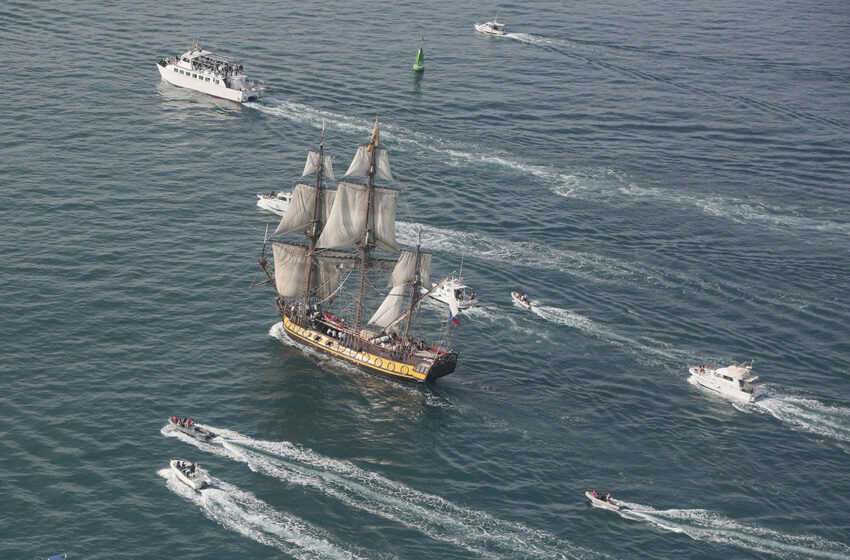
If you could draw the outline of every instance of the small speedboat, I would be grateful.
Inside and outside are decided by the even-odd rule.
[[[497,36],[505,35],[505,24],[497,22],[497,16],[494,20],[483,23],[475,22],[474,29],[478,32],[485,34]]]
[[[526,309],[530,310],[535,305],[528,297],[526,293],[522,292],[511,292],[511,297],[514,302],[518,305]]]
[[[284,215],[292,198],[292,192],[278,192],[272,191],[269,193],[257,193],[258,200],[256,206],[274,213],[280,216]]]
[[[589,499],[592,506],[594,507],[616,511],[618,511],[623,507],[621,503],[609,497],[608,500],[600,498],[596,498],[591,491],[586,491],[585,496]]]
[[[189,461],[181,459],[175,459],[170,461],[170,466],[180,480],[187,485],[195,490],[200,490],[209,486],[211,481],[209,477],[205,471],[201,469],[199,464]]]
[[[454,275],[454,273],[443,281],[432,287],[430,291],[421,286],[420,290],[422,294],[426,294],[430,297],[445,304],[451,305],[452,293],[457,307],[461,310],[479,305],[479,302],[474,291],[467,292],[468,286],[464,284],[463,278]]]
[[[172,417],[167,421],[173,428],[185,434],[205,442],[215,437],[215,434],[209,430],[196,426],[194,422],[190,419],[180,419],[176,417]]]
[[[759,385],[752,384],[759,378],[751,373],[753,362],[719,368],[712,368],[711,365],[693,366],[689,367],[692,382],[700,386],[720,394],[728,398],[741,402],[755,402],[765,396],[765,390]]]

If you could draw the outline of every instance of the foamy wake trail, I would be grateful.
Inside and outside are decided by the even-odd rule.
[[[536,269],[553,270],[592,280],[604,275],[615,278],[632,276],[639,272],[632,265],[618,260],[594,254],[564,250],[532,242],[497,239],[480,233],[459,231],[440,228],[418,223],[397,222],[396,227],[397,238],[403,243],[415,245],[420,228],[428,248],[454,254],[462,254],[493,262],[525,266]],[[509,290],[504,293],[509,298]]]
[[[850,409],[842,407],[826,405],[816,400],[780,394],[770,396],[755,403],[755,408],[765,410],[784,423],[798,430],[833,439],[843,443],[850,443]]]
[[[593,190],[608,183],[604,181],[600,184],[598,179],[604,179],[615,172],[609,169],[586,171],[565,171],[552,167],[519,161],[510,154],[491,150],[472,144],[454,142],[385,122],[381,126],[382,139],[395,142],[400,149],[410,148],[418,152],[426,151],[436,154],[448,165],[460,165],[466,163],[493,165],[514,170],[526,175],[535,176],[559,189],[559,194],[574,195],[586,190]],[[367,119],[362,119],[316,108],[289,100],[267,98],[265,102],[252,102],[245,105],[270,115],[285,118],[293,122],[308,124],[319,128],[324,124],[332,128],[361,134],[371,129],[373,123]]]
[[[654,187],[641,187],[630,185],[620,189],[621,194],[637,198],[654,198],[665,199],[681,205],[692,205],[707,214],[731,220],[738,223],[758,222],[777,227],[846,235],[850,233],[850,224],[827,219],[811,218],[799,215],[804,209],[776,207],[757,199],[726,198],[719,196],[704,196],[681,192],[676,189],[665,189]]]
[[[279,512],[252,494],[228,483],[212,477],[212,487],[196,492],[179,481],[171,469],[163,469],[158,472],[172,492],[198,505],[207,517],[232,530],[263,544],[276,548],[292,557],[306,560],[313,559],[354,559],[364,557],[331,543],[324,531],[292,515]]]
[[[499,520],[486,513],[459,506],[435,495],[424,493],[370,471],[363,470],[352,463],[325,457],[287,442],[275,442],[256,440],[230,430],[205,426],[220,436],[208,444],[174,431],[162,432],[206,451],[244,463],[253,471],[290,483],[308,487],[353,507],[421,532],[429,537],[454,544],[473,553],[488,557],[561,558],[579,558],[600,557],[595,553],[522,524]]]
[[[629,349],[643,356],[652,355],[676,361],[678,355],[682,355],[682,352],[673,349],[659,348],[660,343],[651,340],[652,344],[648,344],[616,333],[598,324],[584,316],[569,310],[555,307],[537,305],[530,310],[538,316],[552,323],[577,329],[589,335],[594,336],[613,345]]]
[[[546,320],[556,324],[562,325],[578,329],[589,334],[599,334],[602,330],[592,320],[577,313],[568,310],[555,307],[536,305],[530,310],[535,314]]]
[[[392,140],[401,148],[407,146],[419,152],[425,151],[435,153],[450,166],[468,163],[497,166],[514,170],[524,175],[537,177],[557,195],[572,198],[598,199],[599,197],[624,196],[639,198],[653,197],[679,204],[695,205],[706,213],[742,222],[756,221],[782,227],[850,235],[850,224],[830,220],[800,216],[797,209],[770,208],[758,200],[747,201],[713,196],[684,194],[677,190],[638,186],[628,183],[614,170],[606,168],[583,170],[564,170],[549,166],[519,161],[513,155],[470,144],[463,144],[432,136],[389,123],[383,123],[382,128],[383,139]],[[359,133],[372,128],[370,121],[316,108],[289,100],[268,98],[264,103],[254,102],[244,104],[264,113],[320,128],[324,124],[342,130]],[[570,46],[569,42],[522,33],[510,33],[505,36],[529,44]]]
[[[657,510],[649,506],[626,502],[621,502],[629,508],[617,512],[624,518],[647,522],[658,528],[677,533],[682,533],[696,540],[712,542],[735,546],[759,553],[770,554],[782,558],[811,558],[850,559],[850,549],[847,545],[815,536],[804,536],[790,535],[773,530],[734,521],[718,513],[699,509],[679,509]]]

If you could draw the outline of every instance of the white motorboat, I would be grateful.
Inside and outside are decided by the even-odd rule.
[[[292,199],[292,192],[278,192],[272,191],[268,194],[262,193],[257,193],[258,200],[256,206],[274,213],[280,216],[284,215]]]
[[[475,22],[474,29],[478,32],[485,34],[497,36],[505,35],[505,24],[497,22],[497,16],[494,20],[483,23]]]
[[[511,297],[514,303],[526,309],[530,310],[535,304],[528,297],[526,293],[522,292],[511,292]]]
[[[619,511],[623,506],[621,503],[609,497],[607,500],[602,497],[599,498],[595,497],[591,491],[586,491],[585,496],[589,499],[592,506],[598,508]]]
[[[201,469],[199,464],[189,461],[181,459],[175,459],[170,461],[170,466],[180,480],[187,485],[195,490],[200,490],[209,486],[211,481],[206,472]]]
[[[745,363],[738,365],[733,365],[721,368],[712,368],[711,365],[693,366],[689,367],[689,371],[692,375],[691,380],[698,385],[718,393],[730,399],[745,402],[755,402],[766,394],[761,386],[752,384],[759,378],[751,373],[753,362]]]
[[[467,292],[468,286],[464,284],[463,278],[452,274],[441,282],[434,286],[428,291],[424,286],[420,288],[421,294],[426,294],[430,297],[436,300],[451,306],[453,297],[458,308],[461,310],[480,305],[474,290]]]
[[[208,441],[216,435],[207,429],[196,426],[193,420],[189,419],[180,419],[175,416],[169,418],[168,423],[176,430],[202,441]]]
[[[160,59],[157,63],[157,67],[163,80],[178,87],[195,90],[208,95],[236,102],[255,101],[266,95],[263,81],[249,80],[245,75],[243,66],[203,49],[196,43],[192,49],[174,58]]]

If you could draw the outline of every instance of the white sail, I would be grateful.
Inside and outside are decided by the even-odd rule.
[[[370,162],[370,153],[366,150],[367,146],[359,146],[357,151],[344,177],[353,176],[359,176],[364,177],[368,175]]]
[[[388,150],[383,148],[376,148],[376,176],[384,179],[388,181],[395,181],[391,173],[389,161]]]
[[[329,248],[354,247],[359,240],[365,227],[366,215],[366,207],[368,200],[367,186],[344,182],[339,185],[327,223],[317,243],[318,247]]]
[[[452,316],[457,317],[460,313],[454,289],[450,289],[452,290],[448,290],[449,294],[449,305]]]
[[[404,302],[404,286],[399,285],[394,287],[379,308],[372,317],[368,323],[386,328],[392,325],[394,319],[396,319],[401,315]]]
[[[300,295],[303,288],[303,279],[306,261],[306,248],[302,246],[274,243],[273,248],[275,271],[275,283],[279,295],[285,297],[296,297]]]
[[[314,295],[319,299],[324,301],[332,296],[339,286],[342,273],[347,268],[353,267],[353,259],[348,263],[340,259],[318,257],[316,271],[316,278],[314,283]]]
[[[394,253],[400,253],[400,248],[395,237],[395,225],[399,191],[375,186],[373,190],[371,227],[374,235],[373,241],[379,249]]]
[[[397,264],[389,281],[388,286],[393,286],[406,285],[412,283],[415,278],[414,268],[416,261],[416,253],[409,251],[402,251]],[[430,289],[430,277],[431,253],[419,252],[419,276],[420,284]]]
[[[275,231],[274,236],[301,230],[306,230],[312,221],[313,211],[316,198],[316,186],[299,183],[294,190],[292,198],[284,215]],[[320,201],[322,206],[320,215],[318,217],[322,224],[326,223],[335,195],[336,191],[323,189]]]
[[[302,172],[302,177],[315,173],[316,171],[319,158],[319,153],[314,150],[308,150],[308,154],[303,173]],[[323,174],[332,180],[336,180],[334,175],[332,163],[333,156],[329,155],[324,155],[323,159],[324,163],[323,168]]]
[[[368,201],[368,191],[366,185],[354,183],[342,182],[339,186],[326,224],[318,241],[318,246],[322,248],[331,248],[354,247],[360,242],[366,225],[366,208]],[[398,253],[400,249],[395,238],[395,218],[399,192],[395,190],[382,187],[374,187],[370,215],[370,226],[373,236],[371,240],[376,246],[384,251]]]
[[[367,150],[368,146],[360,145],[344,177],[353,176],[364,177],[369,174],[371,153]],[[375,173],[377,177],[390,181],[394,180],[390,170],[389,158],[387,149],[383,148],[374,148],[375,152]]]

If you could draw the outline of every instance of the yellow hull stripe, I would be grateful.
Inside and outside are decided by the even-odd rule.
[[[427,375],[416,371],[408,364],[391,360],[365,352],[357,352],[338,343],[334,338],[308,330],[293,323],[285,316],[283,320],[285,330],[292,336],[309,345],[358,365],[364,366],[370,369],[390,376],[419,381],[425,381]]]

